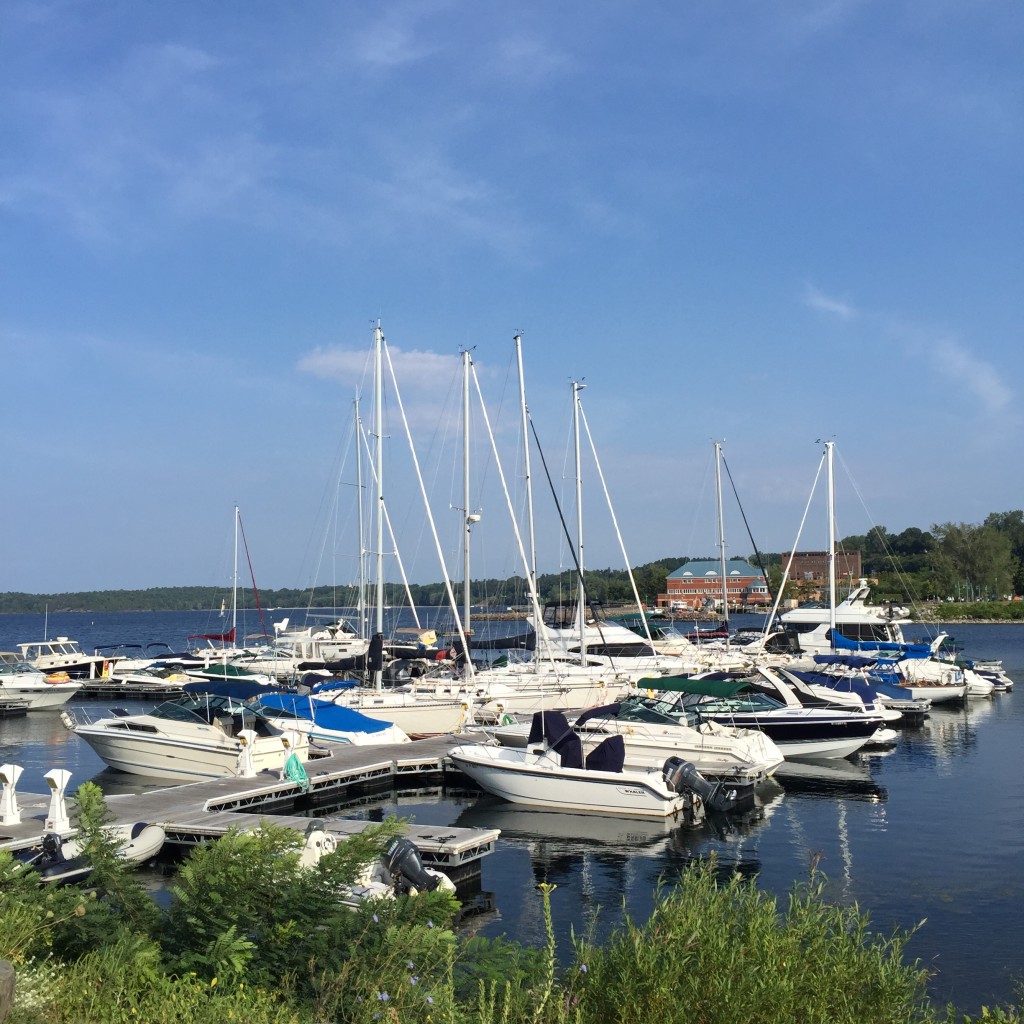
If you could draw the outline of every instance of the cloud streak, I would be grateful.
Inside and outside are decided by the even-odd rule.
[[[812,309],[832,315],[846,321],[850,321],[858,317],[858,311],[854,306],[842,300],[829,296],[812,285],[808,284],[805,289],[803,300],[804,304]]]
[[[931,349],[934,360],[932,365],[944,376],[959,387],[964,388],[977,399],[988,413],[993,414],[1002,412],[1010,407],[1014,397],[1013,391],[1006,385],[995,367],[976,356],[953,339],[939,339]]]

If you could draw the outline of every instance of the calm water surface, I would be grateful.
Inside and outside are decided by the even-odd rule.
[[[542,906],[534,888],[540,880],[558,883],[551,899],[561,945],[567,949],[570,926],[579,932],[598,911],[599,931],[620,922],[623,905],[638,919],[649,913],[659,877],[671,877],[693,859],[715,854],[723,865],[756,875],[761,886],[781,895],[807,876],[810,857],[819,857],[830,898],[867,910],[877,932],[921,926],[911,941],[909,951],[936,972],[930,988],[935,998],[974,1012],[981,1004],[1012,1000],[1024,969],[1024,795],[1020,784],[1024,732],[1024,625],[955,625],[948,628],[976,658],[1000,658],[1018,684],[1016,691],[972,702],[964,709],[935,709],[922,729],[903,731],[894,751],[860,756],[819,767],[785,770],[763,790],[757,811],[742,820],[718,820],[687,827],[520,810],[467,792],[394,795],[343,813],[374,819],[394,812],[426,825],[499,827],[503,832],[495,853],[483,861],[482,888],[493,897],[493,910],[473,922],[480,935],[505,934],[534,944],[543,941]],[[93,778],[108,792],[137,792],[141,781],[106,769],[86,745],[69,736],[55,713],[0,720],[0,763],[15,762],[25,767],[20,790],[46,793],[45,771],[60,766],[73,772],[72,786]],[[87,649],[114,642],[161,640],[180,650],[190,633],[214,631],[220,620],[205,613],[49,615],[47,635],[69,635]],[[0,616],[0,650],[44,636],[40,616]],[[95,701],[73,705],[97,713]]]

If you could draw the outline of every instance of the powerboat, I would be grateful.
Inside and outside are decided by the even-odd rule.
[[[770,776],[783,761],[783,754],[772,740],[762,732],[736,728],[693,716],[689,719],[672,713],[673,706],[657,698],[634,694],[615,703],[586,710],[569,723],[582,740],[585,756],[609,735],[621,735],[625,746],[625,766],[635,768],[661,766],[670,757],[680,757],[691,763],[703,776],[749,788]],[[515,723],[484,730],[505,745],[526,747],[530,723]]]
[[[275,692],[257,697],[255,707],[264,714],[271,723],[282,730],[291,729],[304,733],[313,742],[365,745],[411,742],[410,737],[400,728],[394,724],[373,719],[352,708],[319,699],[309,694]]]
[[[825,758],[848,757],[869,742],[876,731],[884,725],[882,715],[836,709],[788,705],[757,688],[750,680],[721,674],[710,674],[703,677],[678,677],[674,679],[649,679],[647,684],[678,696],[665,700],[676,704],[675,714],[694,714],[701,718],[736,727],[760,730],[773,740],[786,759]]]
[[[641,769],[625,768],[625,746],[621,736],[609,736],[584,757],[582,742],[559,711],[542,711],[534,715],[526,748],[517,748],[494,744],[469,744],[453,748],[448,755],[453,764],[488,793],[513,803],[542,808],[633,817],[682,817],[691,819],[703,817],[704,803],[726,806],[736,798],[726,786],[703,779],[690,763],[672,757],[657,768]]]
[[[62,672],[75,679],[90,679],[102,676],[105,669],[109,670],[110,661],[101,654],[88,655],[80,649],[78,642],[59,635],[55,640],[36,641],[18,644],[21,659],[45,675]]]
[[[111,709],[111,716],[94,722],[79,721],[66,712],[61,713],[66,727],[91,746],[108,766],[131,774],[184,781],[211,778],[253,775],[262,770],[283,771],[294,756],[300,763],[309,760],[311,749],[306,735],[295,730],[280,730],[240,698],[215,694],[188,694],[176,700],[165,701],[149,712],[134,715],[123,709]]]
[[[0,702],[8,714],[23,711],[58,709],[81,689],[82,683],[72,680],[65,674],[54,674],[49,677],[13,652],[0,652]]]

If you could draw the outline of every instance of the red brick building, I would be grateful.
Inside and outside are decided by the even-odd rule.
[[[682,610],[696,610],[715,607],[721,609],[722,593],[722,567],[720,561],[689,561],[666,577],[666,593],[658,596],[657,605],[662,608]],[[769,605],[769,593],[765,578],[761,571],[744,560],[731,559],[726,562],[726,592],[730,608],[760,608]]]

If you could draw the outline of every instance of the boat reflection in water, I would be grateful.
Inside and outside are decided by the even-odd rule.
[[[787,761],[777,769],[775,778],[787,793],[798,793],[804,796],[828,799],[842,798],[880,802],[887,800],[887,791],[875,781],[867,764],[847,759]]]

